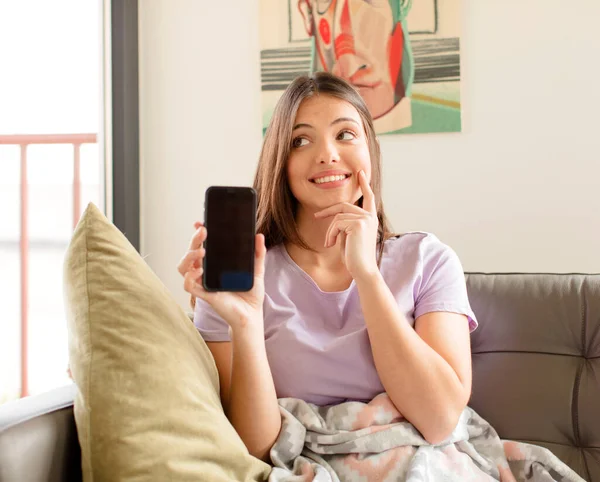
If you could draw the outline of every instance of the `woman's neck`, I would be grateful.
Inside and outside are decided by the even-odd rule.
[[[296,221],[299,234],[313,251],[301,247],[295,244],[289,243],[285,245],[288,253],[297,264],[303,268],[308,267],[321,268],[336,271],[345,269],[340,250],[339,243],[329,249],[324,247],[326,233],[332,221],[332,217],[320,219],[314,217],[314,211],[302,209],[297,212]]]

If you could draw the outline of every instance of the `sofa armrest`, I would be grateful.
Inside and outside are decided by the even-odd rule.
[[[75,385],[68,385],[43,394],[25,398],[0,406],[0,482],[28,481],[51,482],[81,481],[80,453],[73,413],[73,405],[76,389]]]

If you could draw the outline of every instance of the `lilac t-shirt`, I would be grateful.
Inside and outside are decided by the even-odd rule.
[[[353,281],[348,289],[338,292],[323,292],[310,277],[294,262],[282,244],[270,249],[266,254],[264,321],[266,351],[278,398],[287,397],[299,398],[317,405],[335,404],[351,400],[368,401],[385,391],[376,370],[356,285]],[[428,312],[443,311],[463,314],[468,317],[470,332],[476,328],[477,322],[469,304],[462,266],[455,252],[430,233],[412,232],[386,242],[380,270],[407,321],[413,326],[416,318]],[[197,299],[194,323],[205,341],[229,341],[228,326],[207,303]]]

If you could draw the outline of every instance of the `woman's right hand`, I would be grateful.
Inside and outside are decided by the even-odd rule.
[[[256,235],[255,246],[254,281],[252,290],[245,292],[209,292],[204,289],[202,282],[204,250],[202,246],[207,236],[207,230],[199,221],[194,224],[196,230],[191,240],[189,249],[178,264],[178,270],[184,278],[184,289],[193,296],[201,299],[210,304],[213,309],[228,323],[233,331],[248,328],[256,328],[263,332],[264,271],[266,251],[264,237],[261,233]]]

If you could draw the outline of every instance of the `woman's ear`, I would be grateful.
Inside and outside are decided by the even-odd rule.
[[[310,0],[298,0],[298,9],[300,13],[303,18],[306,31],[309,36],[313,36],[314,32],[313,25],[314,25],[311,5],[310,4]]]

